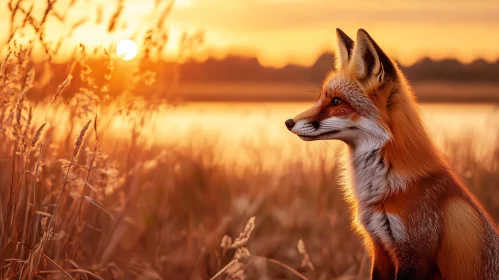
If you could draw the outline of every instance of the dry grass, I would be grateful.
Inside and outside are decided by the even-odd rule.
[[[270,150],[277,151],[283,147],[278,142],[261,142],[255,146],[241,143],[241,155],[250,158],[254,164],[237,167],[217,156],[216,143],[201,145],[150,144],[147,140],[155,135],[145,135],[141,128],[153,118],[154,111],[165,110],[162,106],[135,105],[124,108],[113,103],[107,107],[93,103],[95,92],[83,89],[77,95],[80,101],[66,105],[63,100],[53,103],[53,96],[47,96],[46,103],[36,104],[30,102],[30,90],[34,73],[14,56],[3,66],[6,71],[0,82],[2,95],[0,157],[1,249],[1,279],[128,279],[288,279],[366,279],[369,265],[360,241],[350,228],[349,214],[338,185],[338,165],[334,158],[317,151],[310,155],[318,164],[306,166],[301,157],[279,162],[272,168],[265,168],[257,164],[266,160]],[[454,167],[495,218],[499,218],[498,188],[499,184],[499,145],[487,152],[487,159],[478,158],[473,151],[480,143],[471,138],[456,142],[446,142],[444,148],[449,154]],[[131,125],[131,135],[113,135],[110,126],[115,119],[126,119]]]
[[[36,104],[30,101],[31,88],[37,83],[30,65],[27,52],[18,52],[11,55],[2,63],[1,104],[0,180],[1,237],[1,279],[70,278],[121,279],[125,277],[144,279],[208,279],[220,273],[229,278],[293,277],[314,279],[316,274],[332,277],[358,273],[357,265],[363,254],[356,237],[347,230],[335,239],[334,228],[342,224],[348,229],[348,215],[340,213],[345,209],[340,194],[335,188],[335,164],[331,164],[331,170],[306,168],[299,161],[286,163],[289,172],[276,173],[271,170],[249,166],[242,168],[216,158],[214,146],[186,146],[147,144],[142,128],[161,107],[137,103],[136,99],[128,106],[120,106],[117,101],[104,108],[98,97],[102,92],[91,75],[92,71],[81,59],[80,88],[68,103],[57,98],[70,82],[71,78],[62,79],[54,94],[46,97],[46,101]],[[106,134],[115,119],[125,120],[132,125],[130,137]],[[264,159],[263,147],[249,148],[247,157]],[[234,241],[224,235],[235,236],[251,215],[246,227]],[[311,248],[321,248],[316,255],[305,250],[304,241]],[[323,264],[321,259],[335,261],[336,265]],[[137,81],[132,81],[130,88],[138,88]]]
[[[93,69],[86,60],[84,47],[74,54],[73,63],[65,75],[56,77],[45,86],[31,68],[33,63],[30,49],[10,46],[8,53],[0,65],[0,279],[242,279],[366,279],[369,265],[360,241],[350,228],[350,215],[339,191],[337,158],[321,152],[305,155],[316,164],[305,164],[303,156],[281,161],[279,155],[285,147],[277,140],[256,144],[238,143],[240,157],[248,158],[251,164],[239,166],[221,159],[216,143],[205,143],[201,132],[181,141],[183,145],[147,141],[155,136],[153,131],[143,129],[155,118],[157,112],[168,109],[152,89],[168,90],[171,84],[156,81],[155,74],[148,70],[145,57],[124,90],[113,94],[120,97],[110,101],[113,60],[109,54],[105,69]],[[499,220],[499,144],[486,151],[487,159],[477,157],[472,149],[482,143],[470,138],[462,142],[448,142],[444,148],[450,155],[454,167],[495,218]],[[51,8],[57,1],[50,0],[45,15],[39,22],[34,19],[24,21],[21,26],[32,24],[48,56],[58,53],[44,43],[42,28]],[[148,56],[165,44],[163,32],[157,36],[148,31]],[[114,133],[114,122],[125,122],[131,129],[121,133]],[[8,7],[30,19],[32,10],[23,10],[10,1]],[[41,102],[33,103],[32,92],[40,93],[42,87],[53,91],[45,92]],[[118,7],[109,26],[110,31],[115,28],[121,14]],[[270,150],[276,163],[270,168],[262,164],[270,159]],[[171,7],[166,5],[159,20],[163,22]],[[196,45],[199,40],[186,38],[184,44]],[[148,93],[148,101],[137,97]],[[204,135],[213,138],[217,135]]]

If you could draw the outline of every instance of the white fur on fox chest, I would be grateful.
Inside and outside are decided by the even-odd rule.
[[[351,160],[352,188],[351,193],[357,202],[358,208],[356,213],[358,222],[362,225],[371,238],[380,242],[384,245],[385,249],[393,253],[393,246],[395,242],[405,241],[406,236],[406,231],[403,223],[399,216],[388,213],[380,206],[388,195],[393,194],[404,189],[406,185],[404,181],[397,176],[393,174],[388,166],[379,152],[382,145],[374,145],[377,143],[370,143],[371,145],[358,146],[351,154]]]
[[[388,252],[395,254],[394,247],[395,243],[406,241],[406,231],[405,226],[399,216],[382,211],[381,211],[372,207],[359,207],[357,214],[357,219],[364,229],[369,235],[371,239],[381,243]]]

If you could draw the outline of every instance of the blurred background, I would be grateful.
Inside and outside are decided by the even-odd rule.
[[[370,263],[360,239],[351,228],[350,215],[340,186],[344,145],[334,141],[303,142],[285,128],[284,121],[314,104],[325,76],[334,66],[337,26],[354,38],[358,29],[365,28],[387,54],[398,63],[415,90],[427,128],[460,177],[497,222],[499,216],[499,2],[493,0],[416,0],[341,1],[319,0],[260,0],[256,1],[200,0],[42,0],[0,0],[0,177],[0,279],[264,279],[368,279]]]

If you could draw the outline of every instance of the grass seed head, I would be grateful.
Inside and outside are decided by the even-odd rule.
[[[238,248],[235,253],[234,258],[239,260],[240,259],[244,259],[250,257],[251,255],[248,249],[244,247],[240,248]]]
[[[28,117],[26,123],[26,127],[25,127],[23,135],[27,135],[27,134],[29,131],[31,124],[33,116],[33,107],[31,106],[29,106],[28,113]]]
[[[49,104],[53,104],[62,93],[69,85],[70,84],[73,77],[71,74],[68,74],[68,75],[64,81],[59,85],[55,95],[52,98],[49,103]]]
[[[233,245],[232,243],[231,248],[239,248],[245,245],[249,239],[253,230],[255,226],[255,217],[251,217],[247,223],[244,230],[240,233],[239,237],[235,239]]]
[[[46,125],[46,123],[43,123],[35,132],[32,138],[31,147],[32,148],[34,148],[38,143],[40,139],[44,129]]]
[[[23,92],[25,93],[30,89],[33,87],[34,77],[35,79],[35,73],[34,69],[31,69],[28,73],[26,79],[26,80]]]
[[[78,136],[75,141],[73,155],[73,159],[77,158],[80,152],[82,146],[84,142],[84,140],[90,124],[92,120],[89,120],[86,124],[81,130]]]
[[[231,248],[232,242],[232,238],[227,235],[226,235],[222,238],[221,242],[220,247],[224,249],[228,249]]]
[[[20,135],[22,130],[22,122],[21,124],[22,117],[22,113],[24,105],[25,97],[26,97],[26,93],[23,91],[16,104],[15,117],[14,122],[15,120],[14,127],[14,132],[16,135]]]

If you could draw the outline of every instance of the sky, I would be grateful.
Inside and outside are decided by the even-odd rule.
[[[334,49],[336,45],[335,29],[339,27],[354,39],[359,28],[365,28],[388,55],[406,65],[426,56],[437,59],[456,58],[466,63],[478,58],[494,61],[499,58],[499,0],[351,0],[347,1],[327,0],[177,0],[164,26],[170,30],[170,42],[167,49],[170,56],[175,56],[179,39],[183,31],[191,32],[200,31],[205,32],[205,41],[200,57],[209,55],[224,56],[229,52],[257,56],[263,65],[282,66],[288,63],[311,64],[321,52]],[[65,48],[81,43],[91,46],[114,44],[121,39],[132,37],[138,30],[145,30],[158,15],[154,2],[158,1],[161,8],[167,4],[163,0],[125,0],[125,7],[118,23],[118,31],[108,35],[106,24],[115,10],[116,1],[106,0],[77,0],[76,5],[67,14],[67,23],[62,25],[53,20],[47,24],[47,40],[56,40],[61,36],[65,36],[71,24],[85,18],[86,22],[77,28],[68,38]],[[35,3],[35,11],[42,12],[45,1],[23,0],[25,6]],[[0,29],[8,25],[7,10],[2,8],[0,12]],[[56,5],[57,11],[64,11],[71,0],[59,0]],[[97,10],[101,9],[103,20],[99,23]],[[7,0],[0,0],[0,5],[6,5]]]

